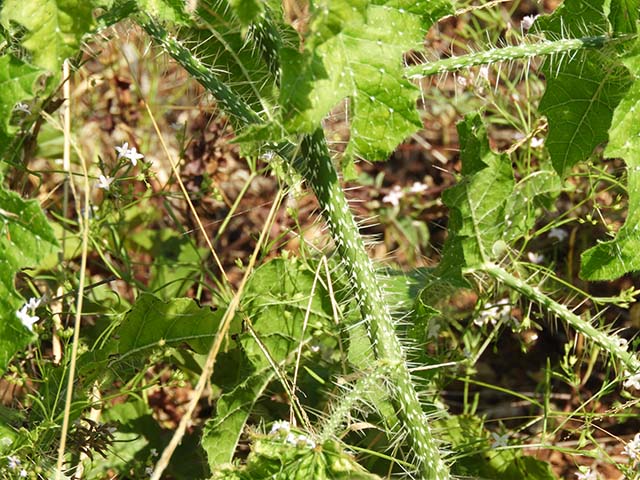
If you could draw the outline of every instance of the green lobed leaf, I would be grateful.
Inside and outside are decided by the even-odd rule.
[[[15,134],[16,129],[10,122],[16,105],[20,102],[26,102],[34,98],[37,93],[37,81],[42,77],[45,72],[41,69],[28,64],[10,55],[5,55],[0,57],[0,156],[10,144],[11,137]]]
[[[350,139],[346,154],[359,156],[372,160],[384,160],[397,145],[422,125],[416,109],[418,89],[403,77],[403,54],[421,43],[427,29],[436,18],[450,11],[449,1],[440,0],[433,2],[422,1],[418,2],[398,1],[372,2],[364,8],[363,2],[330,1],[330,8],[316,2],[304,51],[288,49],[282,51],[282,84],[280,102],[282,106],[284,124],[290,133],[312,132],[326,115],[344,98],[349,98]]]
[[[0,372],[4,372],[8,363],[15,353],[24,348],[34,339],[34,335],[22,324],[16,314],[25,301],[15,289],[14,280],[16,273],[25,268],[35,267],[50,253],[57,250],[58,244],[53,232],[36,200],[24,200],[17,193],[5,190],[0,185]]]
[[[588,280],[612,280],[627,273],[640,270],[640,258],[637,254],[640,250],[640,123],[637,116],[640,109],[640,41],[623,61],[629,70],[633,73],[635,81],[614,112],[612,126],[609,132],[609,143],[605,151],[605,156],[625,158],[627,165],[627,187],[629,198],[627,219],[613,240],[600,243],[582,254],[581,277]]]
[[[94,7],[93,2],[86,0],[5,0],[0,16],[0,20],[8,29],[12,21],[24,27],[27,31],[22,42],[23,46],[31,53],[34,65],[47,69],[57,75],[64,60],[76,54],[79,48],[82,37],[93,28],[94,22],[92,12]]]
[[[174,346],[186,343],[194,350],[199,353],[207,353],[216,334],[224,311],[200,306],[192,299],[186,298],[179,298],[171,300],[165,302],[151,294],[145,293],[139,296],[133,307],[126,315],[117,331],[120,338],[118,345],[119,360],[131,355],[140,354],[151,349],[163,346]]]
[[[547,80],[547,87],[540,104],[540,111],[548,118],[549,132],[546,144],[555,170],[563,177],[576,164],[587,159],[598,145],[606,141],[614,110],[631,84],[628,72],[612,52],[591,50],[583,52],[570,58],[552,58],[546,61],[543,70]],[[566,0],[552,15],[539,19],[536,23],[537,28],[552,37],[580,37],[605,33],[610,28],[604,12],[604,0]]]
[[[505,221],[505,201],[514,190],[514,180],[510,161],[506,155],[493,152],[489,145],[486,130],[479,115],[473,114],[457,125],[460,139],[462,168],[463,177],[457,184],[444,192],[443,201],[450,208],[449,227],[449,237],[444,247],[443,260],[435,273],[462,287],[466,282],[462,281],[461,270],[466,267],[476,267],[494,258],[493,247],[497,241],[502,240],[509,235],[509,228]]]

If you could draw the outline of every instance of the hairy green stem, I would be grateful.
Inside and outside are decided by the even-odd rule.
[[[426,480],[447,480],[449,476],[448,468],[441,456],[436,442],[431,432],[427,416],[423,411],[408,368],[403,348],[396,334],[388,304],[384,300],[372,263],[367,253],[330,157],[322,129],[318,128],[312,135],[307,135],[302,139],[300,155],[295,155],[293,145],[282,146],[279,151],[305,178],[317,196],[343,264],[350,278],[377,359],[384,363],[394,390],[392,396],[408,433],[419,465],[422,478]],[[158,24],[148,17],[144,17],[140,23],[150,36],[157,42],[198,81],[213,94],[222,109],[236,119],[241,126],[263,122],[261,118],[185,47]]]
[[[601,48],[613,39],[608,36],[596,36],[573,39],[563,39],[555,41],[543,41],[536,43],[525,44],[492,49],[460,56],[443,59],[434,62],[412,66],[405,69],[405,75],[409,78],[418,78],[443,73],[456,71],[473,66],[543,56],[558,54],[589,48]]]
[[[408,368],[403,348],[396,334],[388,304],[384,298],[373,267],[339,181],[337,173],[329,154],[322,129],[318,129],[314,134],[304,138],[301,145],[303,160],[299,169],[313,189],[329,225],[342,265],[349,276],[355,297],[358,302],[376,358],[386,364],[394,391],[392,395],[409,436],[420,467],[422,478],[433,480],[449,479],[448,468],[441,456],[436,442],[432,434],[427,416],[423,411]]]
[[[501,267],[492,263],[486,263],[479,270],[484,272],[537,303],[568,323],[572,328],[579,332],[609,353],[624,365],[627,371],[631,374],[640,373],[640,361],[635,353],[627,351],[625,342],[621,342],[619,337],[608,334],[596,328],[588,321],[573,313],[564,305],[555,301],[535,287],[530,285],[523,280],[514,276]]]

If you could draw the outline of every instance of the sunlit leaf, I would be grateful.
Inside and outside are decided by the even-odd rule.
[[[34,65],[44,68],[57,74],[64,60],[76,54],[79,48],[82,37],[91,30],[94,24],[92,13],[94,7],[93,2],[85,0],[5,0],[0,16],[2,22],[8,29],[13,21],[28,30],[22,41],[23,46],[31,53]]]

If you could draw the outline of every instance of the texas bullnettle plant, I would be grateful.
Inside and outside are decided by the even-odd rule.
[[[307,16],[296,19],[299,31],[292,28],[293,19],[280,2],[202,0],[193,2],[159,0],[71,2],[7,0],[2,8],[3,55],[0,59],[0,81],[8,86],[0,93],[2,154],[15,165],[40,112],[46,112],[61,79],[62,61],[80,62],[79,43],[121,21],[126,29],[137,23],[150,39],[202,85],[233,124],[237,141],[247,157],[264,159],[286,180],[303,182],[314,194],[334,245],[327,252],[333,263],[332,274],[317,287],[317,275],[288,257],[248,272],[232,299],[212,313],[188,299],[165,300],[145,293],[77,360],[83,383],[105,389],[116,378],[133,379],[127,365],[152,351],[189,344],[190,349],[205,356],[194,400],[150,476],[159,480],[185,434],[186,427],[209,378],[224,388],[201,440],[215,478],[293,478],[378,478],[354,462],[342,443],[345,425],[357,409],[365,407],[388,434],[388,447],[398,449],[396,466],[410,476],[430,480],[449,479],[462,455],[446,430],[451,418],[439,404],[436,391],[426,395],[415,373],[421,350],[410,341],[395,304],[369,255],[341,183],[340,172],[353,179],[355,160],[381,161],[422,126],[417,105],[420,92],[411,80],[467,70],[475,66],[540,58],[548,86],[539,108],[548,120],[547,148],[556,177],[564,180],[573,166],[590,158],[596,146],[609,141],[604,154],[628,161],[629,215],[615,238],[582,253],[582,276],[586,279],[612,279],[639,269],[637,228],[638,168],[633,162],[640,158],[640,127],[631,114],[640,98],[637,34],[638,6],[619,1],[568,0],[552,14],[537,18],[522,43],[406,66],[404,54],[421,48],[426,32],[436,21],[456,12],[448,0],[414,1],[309,1]],[[581,317],[525,279],[517,248],[533,226],[526,205],[542,194],[523,199],[508,155],[491,150],[484,120],[478,115],[468,115],[458,126],[462,166],[461,179],[442,196],[450,212],[449,229],[440,264],[421,285],[420,300],[429,298],[429,285],[438,284],[454,291],[488,279],[539,306],[607,353],[625,385],[632,387],[640,374],[639,358],[618,336]],[[59,241],[36,204],[2,189],[0,212],[11,236],[0,240],[9,268],[4,270],[0,303],[1,328],[0,365],[5,370],[18,350],[39,341],[30,330],[40,303],[25,302],[14,286],[14,275],[24,267],[38,265],[47,253],[56,251]],[[285,372],[301,362],[301,349],[318,338],[332,346],[336,336],[348,340],[352,383],[328,403],[326,416],[314,426]],[[234,464],[236,449],[257,401],[276,379],[286,388],[292,404],[292,423],[278,423],[268,434],[252,431],[253,450],[245,465]],[[341,103],[348,113],[349,137],[344,154],[332,159],[322,122]],[[222,354],[244,374],[232,383],[216,367]],[[86,459],[61,449],[56,474],[61,478],[67,458],[79,465]],[[334,296],[342,296],[343,324],[336,330]],[[231,331],[240,336],[236,346],[221,347]],[[17,102],[29,102],[28,114],[15,113]],[[102,174],[99,188],[108,190],[114,180]],[[48,8],[55,10],[59,22],[50,26]],[[126,146],[124,157],[140,155]],[[330,295],[332,283],[343,287]],[[245,329],[233,322],[243,320]]]

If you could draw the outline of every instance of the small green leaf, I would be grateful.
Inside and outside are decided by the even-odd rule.
[[[47,69],[57,75],[64,60],[76,54],[79,48],[82,37],[93,28],[94,20],[92,14],[93,2],[85,0],[6,0],[0,14],[0,19],[6,28],[10,28],[10,23],[15,22],[23,26],[27,31],[22,42],[23,46],[31,53],[34,65]]]
[[[120,337],[118,346],[119,360],[131,355],[139,354],[150,349],[165,346],[174,346],[186,343],[194,350],[199,353],[207,353],[216,334],[224,311],[198,306],[194,300],[187,298],[179,298],[165,302],[150,294],[144,293],[138,298],[133,307],[124,318],[117,332]]]
[[[5,190],[0,185],[0,372],[4,372],[9,361],[18,350],[25,348],[34,336],[21,322],[15,313],[25,303],[14,287],[14,278],[17,272],[25,268],[38,266],[47,254],[57,250],[58,244],[53,232],[36,200],[24,200],[17,193]]]

